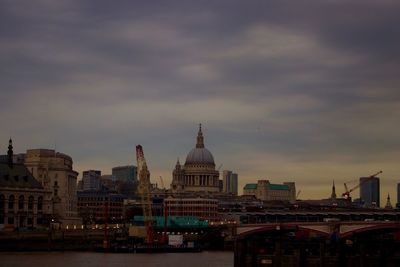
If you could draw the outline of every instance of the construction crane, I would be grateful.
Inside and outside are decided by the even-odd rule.
[[[150,173],[147,167],[146,161],[144,156],[143,149],[141,145],[136,145],[136,151],[137,165],[139,177],[139,184],[138,188],[141,196],[142,204],[143,211],[144,223],[146,230],[146,243],[151,244],[154,240],[154,230],[152,214],[152,205],[151,192]]]
[[[301,190],[298,190],[298,191],[296,195],[296,199],[297,201],[301,192]]]
[[[164,189],[165,191],[165,187],[162,176],[159,176],[160,179],[161,189]]]
[[[217,171],[220,171],[221,167],[222,169],[223,164],[220,164],[218,168],[217,167]]]
[[[344,183],[345,191],[342,195],[345,199],[351,200],[350,193],[357,189],[358,188],[365,183],[369,181],[373,178],[374,178],[378,175],[382,173],[382,171],[380,171],[370,176],[366,179],[361,181],[356,185],[353,187],[349,189],[348,188],[346,183]]]

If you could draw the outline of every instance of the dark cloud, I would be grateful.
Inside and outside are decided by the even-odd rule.
[[[236,169],[245,177],[242,183],[267,175],[292,177],[305,184],[329,172],[338,176],[363,172],[367,166],[385,165],[390,171],[390,181],[394,184],[396,158],[400,147],[397,137],[400,129],[396,120],[399,116],[399,19],[397,14],[400,4],[394,1],[309,1],[305,2],[281,1],[156,1],[120,1],[116,3],[108,1],[4,1],[0,3],[0,55],[1,125],[9,125],[10,129],[2,131],[0,137],[5,140],[11,135],[18,141],[16,147],[22,150],[37,146],[51,147],[57,142],[59,148],[73,156],[78,169],[97,168],[108,169],[119,162],[131,161],[134,144],[143,143],[152,161],[151,165],[167,179],[177,156],[183,157],[193,145],[198,121],[205,124],[207,145],[226,168]],[[343,166],[343,172],[331,170]],[[307,174],[307,168],[314,171],[313,175]],[[312,162],[318,162],[320,166],[314,167]]]

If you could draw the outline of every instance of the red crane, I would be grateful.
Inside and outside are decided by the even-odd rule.
[[[382,173],[382,171],[380,171],[368,177],[368,179],[363,180],[358,183],[358,184],[353,187],[349,189],[348,188],[346,184],[347,183],[344,183],[345,191],[342,195],[345,199],[351,200],[350,193],[357,189],[358,188],[365,183],[369,181],[373,178],[374,178],[378,175]]]

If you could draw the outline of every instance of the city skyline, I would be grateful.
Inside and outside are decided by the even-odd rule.
[[[398,14],[400,4],[392,1],[367,1],[331,2],[309,1],[305,4],[280,1],[242,3],[233,1],[203,2],[176,1],[144,3],[124,0],[117,4],[98,0],[92,5],[78,1],[6,1],[2,2],[0,21],[0,90],[2,102],[0,123],[3,127],[0,133],[2,155],[6,153],[8,138],[13,137],[15,153],[23,153],[32,148],[56,149],[71,156],[80,179],[84,170],[97,169],[108,175],[115,166],[136,164],[135,145],[142,144],[152,178],[156,182],[161,175],[166,185],[170,184],[177,156],[183,163],[188,152],[194,147],[198,123],[202,123],[206,147],[213,153],[217,167],[223,163],[222,169],[234,170],[239,176],[238,186],[240,195],[244,184],[267,178],[272,182],[295,181],[297,190],[302,190],[300,198],[329,198],[334,179],[338,196],[345,191],[342,183],[380,171],[381,195],[389,193],[393,202],[399,177],[400,146],[399,142],[400,92]]]

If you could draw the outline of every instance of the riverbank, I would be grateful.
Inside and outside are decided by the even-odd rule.
[[[11,232],[0,232],[0,251],[6,251],[8,252],[17,251],[99,251],[103,246],[105,238],[104,230],[92,230],[88,231],[80,230],[70,230],[68,231],[54,230],[53,231],[29,232],[23,232],[19,231]],[[139,240],[125,236],[121,237],[117,231],[109,231],[107,238],[111,247],[106,252],[119,252],[134,251],[139,244]],[[226,250],[233,251],[233,242],[224,242],[223,238],[207,235],[209,236],[198,236],[192,237],[191,242],[197,248],[209,250]]]

